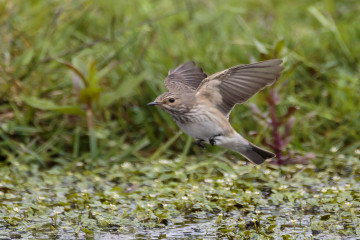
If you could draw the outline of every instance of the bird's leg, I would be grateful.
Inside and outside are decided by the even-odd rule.
[[[200,139],[199,138],[196,142],[197,145],[205,149],[206,148],[204,144],[202,142],[206,140]]]
[[[215,137],[221,136],[221,134],[217,134],[219,135],[214,135],[209,138],[209,143],[213,146],[216,144]]]

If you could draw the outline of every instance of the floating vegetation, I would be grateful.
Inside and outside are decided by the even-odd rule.
[[[38,165],[29,165],[15,162],[9,166],[1,166],[0,195],[0,238],[66,238],[111,236],[120,239],[146,239],[150,235],[155,238],[222,237],[229,239],[270,239],[282,237],[282,239],[341,236],[355,236],[360,234],[360,164],[359,155],[355,154],[350,156],[346,156],[339,162],[338,157],[326,157],[327,168],[319,169],[312,164],[306,165],[276,166],[268,164],[260,166],[255,166],[242,161],[235,164],[212,160],[199,161],[190,158],[185,161],[161,160],[145,164],[141,162],[128,162],[116,164],[109,164],[105,161],[94,163],[90,160],[54,167],[49,170],[39,170]]]

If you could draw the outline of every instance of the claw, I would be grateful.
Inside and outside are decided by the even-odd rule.
[[[209,143],[213,146],[216,144],[215,137],[221,136],[221,134],[217,134],[219,135],[214,135],[209,138]]]
[[[197,145],[205,149],[206,148],[204,144],[202,142],[206,140],[198,139],[196,142]]]

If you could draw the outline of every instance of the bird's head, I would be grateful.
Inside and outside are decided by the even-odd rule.
[[[195,96],[194,94],[184,93],[177,93],[167,92],[158,96],[155,100],[155,101],[149,103],[146,105],[153,105],[158,106],[163,110],[170,114],[171,115],[176,114],[174,115],[183,114],[189,112],[195,102]]]

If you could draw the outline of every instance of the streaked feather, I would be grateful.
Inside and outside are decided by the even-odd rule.
[[[207,76],[200,67],[197,67],[194,61],[190,61],[181,65],[175,69],[173,70],[174,69],[169,70],[167,78],[165,80],[165,85],[167,89],[171,92],[190,92],[196,90],[200,84]]]
[[[214,106],[228,118],[231,111],[235,105],[246,101],[265,87],[272,84],[281,76],[280,73],[284,68],[280,65],[283,60],[277,59],[245,65],[239,65],[228,69],[210,76],[201,82],[197,90],[197,94],[205,96],[214,104]],[[214,93],[220,93],[222,99],[219,99],[219,95]],[[218,84],[212,84],[214,80]]]

